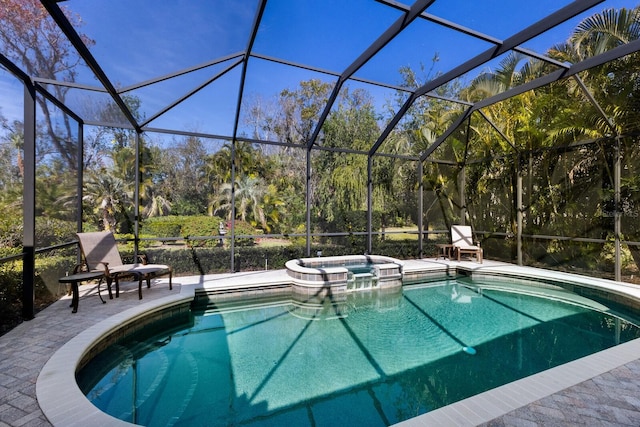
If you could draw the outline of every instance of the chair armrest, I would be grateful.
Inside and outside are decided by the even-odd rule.
[[[82,264],[77,264],[74,266],[73,273],[71,274],[76,274],[82,271],[88,271],[88,269],[84,263],[80,263]]]
[[[97,264],[102,264],[104,267],[104,273],[105,277],[110,277],[110,274],[108,264],[107,262],[101,262]]]

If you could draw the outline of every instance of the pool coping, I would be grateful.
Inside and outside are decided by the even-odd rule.
[[[186,284],[181,287],[180,293],[149,301],[110,317],[88,328],[64,344],[47,362],[41,371],[36,383],[36,393],[39,404],[47,419],[55,426],[130,426],[134,425],[111,416],[99,410],[82,393],[75,380],[76,369],[92,346],[99,342],[116,328],[161,309],[194,300],[197,289],[209,286],[223,289],[240,277],[230,274],[227,283],[223,280],[210,284],[202,280],[195,284]],[[492,420],[543,398],[617,368],[638,359],[640,352],[640,338],[498,387],[399,423],[395,426],[454,425],[478,425]],[[492,265],[447,261],[424,260],[405,261],[405,271],[413,271],[427,267],[449,272],[452,267],[480,271],[484,274],[498,273],[529,278],[534,272],[540,277],[551,280],[579,281],[588,285],[628,295],[640,301],[640,289],[633,285],[571,274],[498,263]],[[270,281],[276,282],[283,279],[272,271]],[[245,284],[238,288],[250,289],[250,285]]]
[[[445,425],[474,426],[488,422],[541,399],[598,376],[638,359],[640,352],[640,338],[628,342],[518,380],[437,409],[394,425],[404,427]]]
[[[54,426],[84,426],[88,427],[115,426],[131,426],[136,425],[121,420],[101,411],[89,401],[80,389],[75,379],[76,370],[90,349],[117,328],[125,324],[134,322],[138,318],[148,316],[150,312],[194,300],[196,285],[182,285],[179,293],[146,302],[117,314],[95,324],[74,337],[61,347],[47,362],[39,374],[36,384],[36,393],[39,405],[47,418]]]

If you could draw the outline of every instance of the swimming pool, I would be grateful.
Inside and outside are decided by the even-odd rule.
[[[461,279],[406,286],[398,292],[354,293],[340,298],[297,301],[286,298],[254,301],[245,308],[233,303],[167,320],[173,330],[161,334],[156,327],[130,336],[109,348],[78,373],[78,381],[89,399],[102,410],[122,419],[148,425],[205,425],[252,424],[334,425],[339,424],[388,425],[407,419],[511,381],[640,336],[637,326],[604,312],[607,307],[595,301],[554,287],[538,291],[529,287],[484,280],[477,282]]]

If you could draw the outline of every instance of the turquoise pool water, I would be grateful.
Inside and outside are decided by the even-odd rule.
[[[515,380],[635,338],[640,337],[639,327],[606,313],[607,306],[558,289],[531,292],[531,287],[490,283],[448,280],[436,283],[407,286],[392,294],[358,293],[315,301],[267,300],[250,302],[244,306],[233,304],[200,311],[155,326],[111,346],[86,365],[76,376],[80,387],[93,404],[105,412],[123,420],[149,426],[180,425],[196,426],[261,425],[329,426],[344,425],[390,425]]]

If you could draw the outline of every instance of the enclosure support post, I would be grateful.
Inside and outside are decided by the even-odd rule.
[[[424,196],[423,173],[423,162],[420,160],[418,160],[417,174],[418,182],[418,228],[419,254],[419,258],[422,258],[424,255],[424,244],[423,240],[424,234],[424,222],[423,218],[424,212]]]
[[[235,241],[235,237],[236,235],[235,230],[236,208],[235,204],[236,200],[235,186],[236,174],[236,163],[235,159],[236,155],[236,142],[235,134],[231,144],[231,213],[230,236],[230,268],[232,273],[240,270],[240,266],[236,266]]]
[[[460,165],[458,180],[459,197],[460,211],[460,225],[466,225],[467,212],[465,188],[466,188],[466,167],[465,163]]]
[[[84,170],[84,126],[82,123],[78,123],[78,137],[77,160],[77,186],[76,195],[77,193],[76,202],[76,228],[77,232],[83,232],[83,226],[82,222],[83,214],[83,192]],[[77,251],[77,257],[76,264],[81,264],[82,260],[81,252],[78,246]]]
[[[24,320],[34,319],[35,311],[35,217],[36,199],[35,188],[36,162],[35,158],[36,130],[36,93],[33,85],[25,82],[24,87],[24,155],[23,202],[23,266],[22,277],[23,281],[22,302],[22,316]]]
[[[306,154],[306,189],[305,193],[306,213],[306,256],[309,257],[311,256],[311,206],[310,202],[311,194],[311,186],[310,182],[311,178],[311,149],[307,147]]]
[[[615,281],[621,281],[621,214],[622,216],[621,207],[621,160],[620,137],[616,135],[615,144],[614,175],[614,225],[615,247],[615,263],[614,267],[615,271]]]
[[[373,208],[372,197],[373,190],[372,185],[372,167],[373,157],[370,155],[368,155],[367,172],[367,254],[372,254],[372,225],[373,217],[372,212]]]
[[[76,228],[77,232],[82,232],[82,217],[83,212],[82,208],[83,192],[84,152],[84,125],[81,123],[78,124],[78,136],[77,161],[76,165],[77,169],[76,194],[76,204],[77,208],[76,215]]]
[[[518,155],[516,167],[516,234],[517,256],[517,265],[523,265],[522,240],[523,214],[523,178],[521,157]]]
[[[139,226],[140,204],[140,196],[139,192],[140,184],[140,154],[141,152],[140,147],[141,141],[140,132],[136,132],[135,143],[135,177],[134,200],[134,262],[138,259],[139,241]]]

